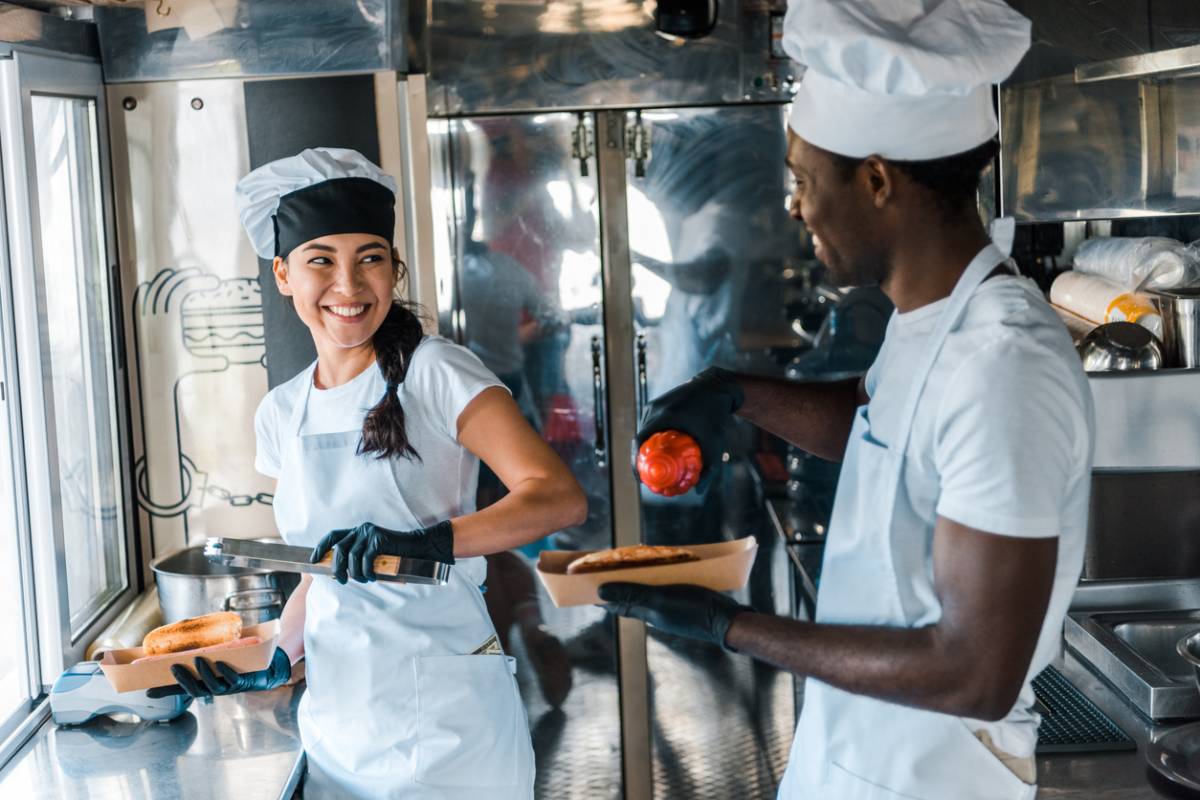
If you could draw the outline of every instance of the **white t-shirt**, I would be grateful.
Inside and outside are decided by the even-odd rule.
[[[1087,526],[1094,419],[1090,389],[1077,354],[1062,323],[1031,280],[1004,275],[985,281],[972,296],[962,319],[949,334],[926,382],[913,424],[894,524],[926,532],[926,547],[909,549],[912,563],[896,563],[903,607],[921,611],[914,628],[935,623],[942,615],[933,587],[931,548],[935,520],[940,515],[975,529],[1013,537],[1059,537],[1058,557],[1052,594],[1030,669],[1016,707],[1005,720],[995,723],[971,721],[972,730],[987,730],[999,748],[1019,757],[1034,753],[1037,724],[1031,680],[1059,653],[1064,617],[1081,573]],[[920,361],[949,298],[891,318],[882,349],[866,377],[871,435],[889,448],[894,444],[916,364]]]
[[[421,459],[392,458],[391,464],[406,503],[424,527],[474,510],[479,459],[457,442],[457,419],[472,399],[487,388],[504,385],[467,349],[438,336],[426,336],[415,350],[405,381],[399,387],[398,396],[405,413],[405,432]],[[387,385],[377,364],[372,365],[347,383],[323,391],[313,386],[299,432],[304,435],[360,430],[367,412],[382,398]],[[257,446],[255,468],[262,474],[278,479],[283,458],[287,456],[286,428],[311,372],[308,368],[293,379],[271,390],[259,405],[255,419]]]

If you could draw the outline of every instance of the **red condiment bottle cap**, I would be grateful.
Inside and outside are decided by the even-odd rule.
[[[639,448],[637,459],[637,471],[642,483],[657,494],[670,497],[685,493],[697,484],[703,466],[700,447],[694,438],[679,431],[670,430],[652,434]]]

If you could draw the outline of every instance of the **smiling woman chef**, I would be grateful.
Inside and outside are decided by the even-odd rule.
[[[319,356],[314,364],[267,395],[256,414],[257,469],[278,479],[273,513],[287,543],[313,546],[314,562],[332,548],[336,580],[307,575],[284,609],[279,649],[268,670],[243,675],[196,659],[200,682],[181,669],[175,677],[193,696],[275,688],[290,678],[292,664],[305,655],[307,688],[298,716],[309,768],[305,797],[436,798],[532,798],[534,764],[527,723],[508,656],[475,653],[495,637],[480,589],[486,570],[482,556],[526,543],[585,519],[587,500],[564,465],[527,424],[499,380],[468,350],[422,331],[418,318],[394,297],[403,268],[392,246],[395,182],[356,151],[318,147],[262,166],[240,180],[237,189],[240,217],[259,256],[272,259],[276,283],[309,329]],[[455,563],[447,586],[422,586],[375,582],[372,561],[382,553]],[[479,458],[511,489],[506,497],[482,512],[473,512]]]

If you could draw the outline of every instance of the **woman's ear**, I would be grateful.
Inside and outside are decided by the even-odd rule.
[[[278,290],[285,296],[291,296],[293,293],[290,288],[288,280],[288,266],[286,260],[279,256],[275,256],[272,263],[272,269]]]

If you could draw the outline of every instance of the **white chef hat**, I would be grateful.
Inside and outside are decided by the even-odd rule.
[[[276,255],[285,256],[296,246],[321,236],[342,233],[371,233],[392,241],[395,224],[396,181],[358,151],[339,148],[311,148],[293,156],[270,162],[254,170],[238,181],[236,188],[236,206],[243,226],[256,252],[261,258],[270,259]]]
[[[1000,0],[789,0],[784,29],[784,47],[792,59],[808,67],[793,102],[789,126],[804,140],[828,151],[859,159],[873,154],[896,160],[930,160],[968,151],[992,138],[998,130],[990,86],[1004,80],[1013,71],[1030,44],[1030,21]]]

